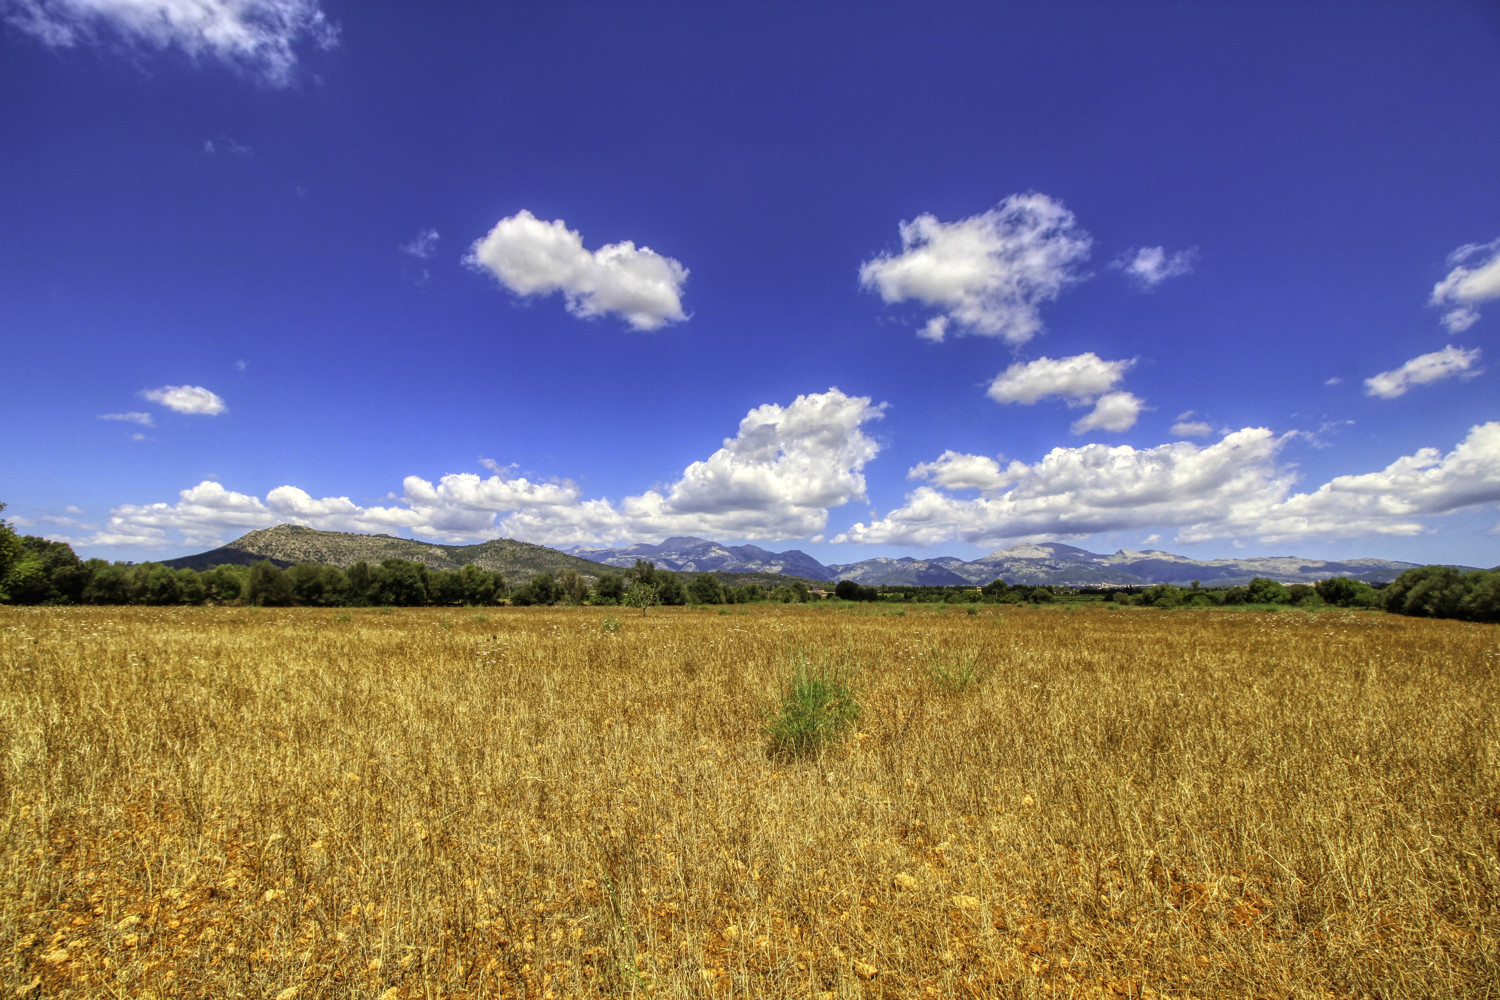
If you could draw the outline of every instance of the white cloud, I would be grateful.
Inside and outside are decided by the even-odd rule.
[[[993,381],[987,393],[997,402],[1031,404],[1052,396],[1060,397],[1070,406],[1096,404],[1092,413],[1074,422],[1071,429],[1074,434],[1082,434],[1095,429],[1121,432],[1134,425],[1144,404],[1139,398],[1128,392],[1114,390],[1134,360],[1105,361],[1091,352],[1060,359],[1043,357],[1031,362],[1012,364]]]
[[[1079,268],[1089,255],[1092,240],[1063,205],[1045,195],[1034,192],[1012,196],[987,212],[946,224],[928,213],[900,225],[902,252],[875,257],[860,266],[861,285],[878,291],[886,303],[917,301],[941,311],[922,328],[922,337],[941,341],[951,330],[997,337],[1016,345],[1027,342],[1041,330],[1040,306],[1055,299],[1065,286],[1081,279]]]
[[[1055,360],[1044,356],[1028,363],[1015,362],[994,379],[988,391],[989,396],[998,402],[1031,404],[1049,396],[1058,396],[1075,405],[1090,403],[1098,396],[1113,390],[1134,362],[1130,360],[1106,361],[1091,352]]]
[[[680,262],[628,241],[605,245],[592,253],[584,248],[580,232],[568,229],[563,220],[544,222],[525,210],[499,221],[487,235],[474,243],[463,261],[468,267],[490,273],[509,290],[523,296],[563,293],[569,311],[585,319],[614,312],[626,320],[636,330],[651,330],[686,318],[681,303],[682,289],[689,272]]]
[[[1482,370],[1475,367],[1481,355],[1480,349],[1460,349],[1450,345],[1441,350],[1413,358],[1397,369],[1380,373],[1365,380],[1366,394],[1383,398],[1393,398],[1401,396],[1414,386],[1426,384],[1457,376],[1466,379],[1481,374]]]
[[[1210,437],[1214,432],[1213,426],[1207,422],[1182,420],[1172,425],[1169,432],[1177,437]]]
[[[316,0],[3,0],[4,20],[55,48],[117,40],[131,46],[149,49],[178,48],[195,59],[206,55],[243,69],[270,84],[284,87],[292,82],[298,60],[296,48],[306,40],[324,49],[337,43],[337,28],[327,20]]]
[[[155,402],[179,413],[205,415],[216,415],[227,411],[227,406],[222,398],[204,387],[183,386],[166,386],[156,389],[142,390],[141,396],[150,401]]]
[[[1451,333],[1462,332],[1479,320],[1478,304],[1500,297],[1500,238],[1487,244],[1469,244],[1459,248],[1449,255],[1448,262],[1451,267],[1449,274],[1435,285],[1429,301],[1432,306],[1447,309],[1442,321]],[[1473,267],[1465,266],[1465,262],[1479,258]]]
[[[1073,423],[1070,428],[1072,434],[1081,435],[1095,429],[1113,432],[1122,432],[1134,426],[1144,405],[1142,400],[1129,392],[1117,391],[1100,397],[1091,413]]]
[[[221,148],[232,154],[244,156],[253,155],[254,151],[250,145],[242,144],[228,136],[221,136],[217,143],[213,140],[205,140],[203,147],[204,154],[215,155]]]
[[[400,499],[387,506],[360,506],[346,497],[316,498],[292,485],[272,489],[263,500],[205,481],[179,494],[178,502],[116,507],[104,530],[79,544],[159,547],[171,544],[217,545],[234,534],[279,523],[302,524],[326,530],[382,532],[403,528],[418,536],[445,541],[476,541],[506,535],[544,544],[610,543],[679,534],[768,539],[807,537],[825,529],[829,508],[865,497],[864,465],[878,453],[879,445],[861,431],[863,423],[882,417],[883,405],[832,390],[800,396],[788,405],[767,404],[748,412],[735,435],[707,459],[690,464],[673,484],[613,503],[606,499],[584,499],[572,482],[532,482],[490,462],[497,475],[449,474],[435,484],[416,475],[405,478]]]
[[[434,256],[439,238],[439,234],[434,228],[429,228],[418,234],[412,241],[401,246],[402,252],[422,260],[429,260]]]
[[[1129,529],[1176,529],[1178,542],[1253,536],[1264,542],[1344,536],[1422,534],[1428,530],[1421,518],[1500,502],[1500,421],[1475,426],[1451,453],[1430,447],[1397,459],[1379,472],[1338,477],[1310,492],[1293,494],[1294,473],[1275,459],[1290,435],[1275,436],[1265,428],[1243,428],[1208,446],[1179,442],[1142,450],[1098,445],[1055,449],[1034,465],[1012,461],[1004,470],[990,460],[947,451],[938,461],[913,468],[912,475],[935,483],[912,491],[900,508],[881,519],[856,525],[835,542],[931,545],[958,539],[977,544],[994,544],[1006,539],[1071,537]],[[978,487],[985,492],[977,498],[954,497],[948,490]]]
[[[998,461],[985,456],[970,455],[947,450],[934,462],[919,464],[908,471],[908,479],[928,479],[942,489],[957,490],[966,489],[995,490],[1000,488],[1011,479],[1001,467]]]
[[[885,406],[832,389],[824,393],[805,394],[786,406],[767,404],[748,412],[735,435],[706,460],[692,463],[673,485],[624,499],[617,507],[605,501],[587,501],[572,508],[567,519],[553,519],[558,512],[520,511],[501,524],[508,535],[560,545],[597,539],[610,542],[678,534],[765,539],[806,537],[825,529],[829,509],[866,496],[862,467],[878,453],[879,445],[862,431],[862,424],[881,417]]]
[[[1310,493],[1298,494],[1268,510],[1253,522],[1253,532],[1268,542],[1312,536],[1376,534],[1419,535],[1427,530],[1418,518],[1500,501],[1500,421],[1472,427],[1465,439],[1446,455],[1435,447],[1421,448],[1414,455],[1400,457],[1379,472],[1337,477]]]
[[[129,422],[149,427],[154,425],[154,419],[150,413],[146,412],[133,411],[131,412],[101,414],[99,419]]]
[[[1111,268],[1120,269],[1138,287],[1148,291],[1154,289],[1164,281],[1191,273],[1198,254],[1197,247],[1168,255],[1163,247],[1144,247],[1131,249],[1111,263]]]
[[[1247,428],[1205,448],[1182,441],[1148,449],[1090,444],[1075,448],[1055,448],[1034,465],[1013,461],[983,497],[962,500],[926,485],[910,493],[901,508],[870,524],[858,524],[834,540],[868,544],[931,544],[958,539],[981,545],[1016,537],[1088,535],[1097,532],[1222,521],[1231,508],[1279,499],[1290,486],[1290,475],[1277,470],[1271,461],[1282,442],[1265,428]]]

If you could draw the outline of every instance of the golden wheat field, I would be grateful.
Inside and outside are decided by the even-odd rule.
[[[224,608],[0,609],[0,991],[7,997],[676,997],[1495,996],[1500,990],[1500,628],[1378,614],[1077,608],[891,609],[773,606],[734,610],[468,609],[399,611]],[[848,670],[862,710],[855,732],[806,760],[772,760],[762,728],[797,660]]]

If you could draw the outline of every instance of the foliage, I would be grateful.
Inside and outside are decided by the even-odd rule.
[[[643,615],[647,614],[650,607],[656,606],[659,602],[658,590],[651,584],[641,579],[631,583],[621,602],[626,606],[640,609]]]
[[[981,667],[979,648],[972,646],[955,655],[931,655],[928,662],[928,672],[934,684],[944,693],[958,694],[977,687],[983,680],[987,672]]]
[[[763,727],[770,755],[775,758],[794,759],[814,754],[852,729],[860,717],[860,707],[852,691],[846,670],[823,663],[815,668],[810,666],[805,655],[799,654],[793,672],[784,685],[778,709],[768,718]]]
[[[855,601],[872,602],[879,599],[879,591],[874,587],[861,585],[851,580],[841,580],[836,584],[834,593],[837,599],[848,601]]]
[[[689,595],[696,604],[720,604],[725,603],[725,591],[722,583],[714,575],[707,573],[701,573],[688,585]]]
[[[1384,590],[1384,606],[1388,611],[1416,617],[1453,618],[1479,622],[1500,622],[1500,568],[1463,573],[1449,566],[1430,565],[1405,571]]]
[[[1314,591],[1325,603],[1340,607],[1379,607],[1381,599],[1380,593],[1366,583],[1346,577],[1334,577],[1314,584]]]
[[[7,584],[13,567],[20,555],[20,542],[9,523],[0,518],[0,601],[7,597]],[[0,501],[0,513],[4,510],[6,505]]]

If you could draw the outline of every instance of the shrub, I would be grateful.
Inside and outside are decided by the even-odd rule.
[[[845,670],[822,665],[814,670],[800,653],[797,664],[782,693],[779,708],[767,720],[761,729],[768,740],[768,754],[774,758],[795,759],[816,753],[826,745],[837,740],[856,724],[860,714],[860,708],[852,690]]]
[[[928,671],[935,685],[945,693],[958,694],[978,686],[984,678],[984,670],[979,663],[977,650],[972,649],[955,659],[929,659]]]

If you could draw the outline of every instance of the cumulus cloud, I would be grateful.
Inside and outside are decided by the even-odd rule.
[[[430,260],[436,252],[436,247],[440,237],[438,232],[431,227],[418,234],[412,241],[401,246],[402,252],[421,260]]]
[[[142,49],[177,48],[195,59],[208,56],[241,69],[276,87],[292,83],[298,61],[297,49],[306,41],[325,49],[337,44],[337,28],[328,21],[316,0],[0,0],[4,20],[53,47],[115,42]]]
[[[217,415],[226,411],[227,406],[222,398],[202,386],[183,386],[165,386],[155,389],[142,390],[141,396],[149,401],[157,403],[179,413],[203,415]]]
[[[1466,379],[1481,374],[1482,370],[1475,367],[1481,356],[1481,349],[1461,349],[1450,345],[1439,351],[1421,355],[1408,361],[1399,368],[1380,373],[1365,380],[1366,394],[1387,399],[1401,396],[1414,386],[1432,383],[1456,376]]]
[[[1070,406],[1096,404],[1093,412],[1073,423],[1071,430],[1076,435],[1097,429],[1119,432],[1133,427],[1144,402],[1131,393],[1114,390],[1134,360],[1106,361],[1089,352],[1061,359],[1043,357],[1031,362],[1012,364],[991,383],[987,394],[998,402],[1032,404],[1049,397],[1060,397]]]
[[[504,287],[521,296],[563,294],[569,312],[587,319],[611,313],[621,316],[636,330],[651,330],[686,319],[680,299],[689,272],[680,262],[628,241],[606,245],[593,252],[585,250],[580,232],[568,228],[563,220],[544,222],[525,210],[500,220],[486,236],[476,241],[463,261],[469,267],[492,274]]]
[[[686,534],[765,539],[806,537],[825,529],[829,509],[866,496],[862,469],[880,448],[862,429],[864,424],[881,417],[884,404],[832,390],[800,396],[788,405],[768,404],[749,411],[732,437],[706,459],[690,464],[671,485],[620,500],[584,499],[575,484],[518,478],[497,463],[488,463],[497,473],[487,478],[468,473],[449,474],[434,483],[417,476],[405,477],[400,497],[386,506],[363,506],[345,497],[316,498],[296,486],[277,486],[262,499],[206,481],[180,493],[177,503],[118,506],[101,532],[80,544],[160,547],[170,544],[219,544],[229,535],[279,523],[301,524],[326,530],[377,532],[405,529],[420,537],[453,542],[477,541],[504,535],[544,544],[611,543]]]
[[[1170,254],[1162,247],[1142,247],[1129,250],[1111,263],[1111,267],[1122,271],[1137,287],[1148,291],[1153,290],[1164,281],[1191,273],[1198,254],[1196,247]]]
[[[1031,362],[1012,364],[993,381],[987,392],[996,402],[1032,404],[1048,396],[1057,396],[1073,403],[1088,403],[1098,396],[1115,388],[1133,362],[1129,360],[1105,361],[1092,352],[1054,360],[1045,356]]]
[[[132,412],[100,414],[99,419],[136,423],[146,427],[154,426],[154,418],[149,412],[130,411]]]
[[[1071,433],[1081,435],[1096,429],[1114,432],[1122,432],[1134,426],[1144,405],[1142,400],[1129,392],[1119,391],[1106,394],[1099,398],[1093,411],[1070,426]]]
[[[989,212],[946,223],[927,213],[900,225],[902,252],[878,256],[861,265],[860,278],[863,287],[877,291],[886,303],[915,301],[940,310],[919,332],[925,338],[941,342],[950,331],[997,337],[1016,345],[1027,342],[1041,330],[1040,307],[1056,298],[1064,287],[1081,279],[1080,268],[1088,256],[1093,241],[1061,203],[1037,192],[1011,196]]]
[[[1379,472],[1337,477],[1308,493],[1292,493],[1296,475],[1276,457],[1291,435],[1276,436],[1266,428],[1238,429],[1211,445],[1177,442],[1147,449],[1096,445],[1055,449],[1033,465],[1014,461],[1003,467],[995,460],[951,452],[911,470],[911,476],[932,482],[909,493],[903,505],[883,518],[855,525],[835,542],[929,545],[956,540],[988,545],[1015,538],[1077,537],[1100,532],[1153,528],[1176,529],[1176,541],[1187,543],[1252,535],[1264,542],[1360,535],[1417,535],[1429,530],[1421,519],[1500,501],[1500,421],[1474,426],[1452,452],[1429,447],[1397,459]],[[978,497],[953,495],[964,489],[981,491]]]
[[[955,539],[983,545],[1007,538],[1049,535],[1078,535],[1173,524],[1188,525],[1221,520],[1226,509],[1260,498],[1275,501],[1290,487],[1290,476],[1276,469],[1271,460],[1282,443],[1268,429],[1249,427],[1205,448],[1182,441],[1147,449],[1091,444],[1076,448],[1055,448],[1034,465],[1012,460],[979,498],[959,498],[945,492],[941,477],[927,473],[939,486],[922,486],[910,494],[901,508],[870,524],[857,524],[834,540],[872,544],[934,544]]]
[[[1253,523],[1253,531],[1268,541],[1314,536],[1375,534],[1418,535],[1428,531],[1419,518],[1500,501],[1500,421],[1473,426],[1463,441],[1447,454],[1434,447],[1422,448],[1412,455],[1400,457],[1378,472],[1337,477],[1310,493],[1298,494],[1262,513]]]
[[[1169,432],[1176,437],[1210,437],[1215,431],[1211,424],[1201,421],[1180,420],[1172,425]]]
[[[921,463],[908,471],[908,479],[928,479],[941,489],[956,490],[970,489],[995,490],[1004,486],[1010,479],[997,460],[984,456],[971,455],[948,450],[933,462]]]
[[[1462,332],[1479,320],[1478,304],[1500,297],[1500,237],[1487,244],[1469,244],[1459,248],[1449,255],[1448,262],[1451,268],[1449,274],[1435,285],[1429,301],[1432,306],[1448,310],[1443,317],[1443,322],[1451,333]]]

